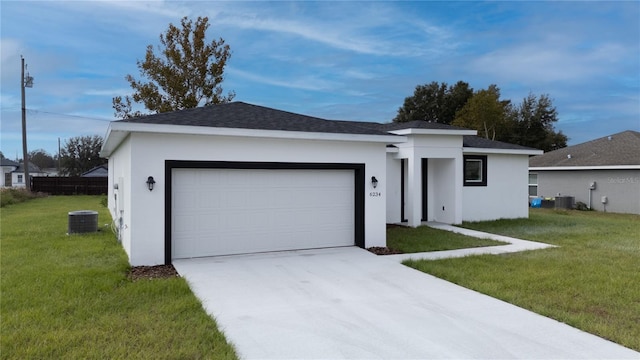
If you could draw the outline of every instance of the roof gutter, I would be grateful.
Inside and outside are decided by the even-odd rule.
[[[510,149],[488,148],[481,148],[467,147],[463,147],[463,153],[469,153],[492,154],[501,154],[524,155],[540,155],[544,153],[542,150],[534,149]]]
[[[573,166],[539,167],[529,167],[529,171],[555,171],[578,170],[633,170],[640,169],[640,165],[610,165],[606,166]]]

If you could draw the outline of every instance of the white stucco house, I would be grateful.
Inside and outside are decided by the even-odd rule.
[[[111,122],[100,154],[108,159],[109,207],[120,238],[133,266],[171,263],[172,259],[339,246],[386,246],[386,223],[403,223],[418,227],[424,220],[456,224],[466,220],[528,217],[528,156],[543,153],[538,150],[475,137],[476,131],[425,121],[396,124],[327,120],[239,102],[224,104]]]
[[[20,166],[17,162],[2,157],[0,160],[0,167],[2,170],[2,175],[0,178],[0,186],[5,187],[11,187],[13,183],[12,173]]]
[[[622,213],[640,214],[640,131],[628,130],[549,152],[542,155],[531,157],[529,167],[529,195],[539,197],[552,198],[558,195],[574,197],[575,202],[582,202],[589,208],[595,210]]]
[[[0,186],[5,187],[22,188],[26,188],[27,181],[25,180],[24,164],[15,162],[2,157],[1,161],[2,175]],[[48,176],[48,173],[42,170],[37,166],[29,162],[29,177],[40,176]]]

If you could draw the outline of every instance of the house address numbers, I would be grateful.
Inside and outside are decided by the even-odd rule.
[[[371,197],[381,197],[383,193],[375,191],[374,192],[370,192],[369,195]]]

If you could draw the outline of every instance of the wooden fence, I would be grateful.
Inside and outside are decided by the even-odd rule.
[[[33,177],[31,183],[31,190],[34,192],[41,192],[53,195],[96,195],[107,194],[108,181],[108,177]]]

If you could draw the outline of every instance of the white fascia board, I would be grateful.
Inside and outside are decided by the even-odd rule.
[[[387,153],[397,153],[399,152],[399,148],[394,146],[395,147],[387,147],[386,150]]]
[[[113,122],[110,123],[104,138],[104,141],[101,149],[98,155],[103,158],[109,158],[112,153],[129,134],[129,132],[125,131],[120,131],[114,130],[112,126]]]
[[[377,135],[355,134],[329,133],[294,131],[229,128],[177,125],[151,124],[112,122],[109,127],[105,142],[101,151],[101,156],[108,157],[111,153],[128,134],[133,132],[142,133],[154,133],[184,135],[208,135],[271,138],[281,139],[308,140],[343,141],[360,142],[369,142],[389,144],[403,142],[407,141],[406,137],[394,135]]]
[[[578,170],[640,170],[640,165],[611,165],[609,166],[568,166],[546,167],[529,167],[529,171],[555,171]]]
[[[399,135],[452,135],[456,136],[469,135],[477,135],[477,130],[456,130],[434,129],[425,129],[407,128],[409,129],[404,129],[389,131],[389,133]]]
[[[542,150],[533,149],[529,150],[509,149],[485,148],[481,148],[463,147],[463,153],[468,154],[500,154],[523,155],[540,155],[544,153]]]

